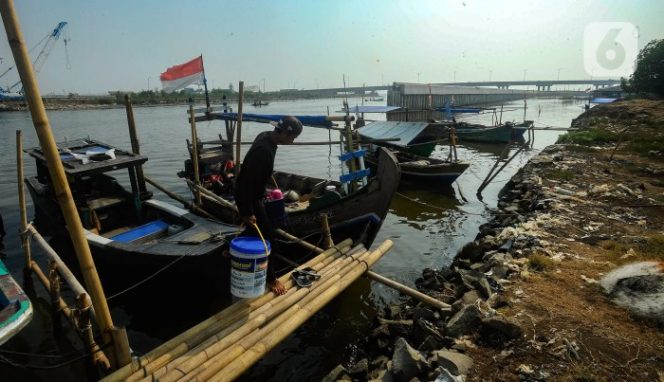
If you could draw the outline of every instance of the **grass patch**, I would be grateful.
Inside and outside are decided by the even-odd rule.
[[[530,269],[540,272],[544,272],[551,269],[554,265],[552,260],[544,255],[538,254],[534,254],[528,258],[528,265]]]
[[[545,178],[555,180],[564,181],[568,181],[572,179],[574,177],[575,173],[571,171],[567,170],[564,170],[554,169],[549,171],[544,174]]]
[[[592,128],[586,130],[570,132],[562,135],[559,137],[557,143],[563,143],[585,145],[603,144],[617,142],[619,134],[605,129],[597,128]]]
[[[664,136],[659,136],[651,134],[648,135],[644,134],[642,135],[640,134],[633,137],[630,137],[630,141],[627,145],[628,149],[640,155],[648,156],[650,151],[662,151],[662,148],[664,148]]]
[[[664,260],[664,234],[657,234],[648,238],[646,242],[643,246],[642,251],[645,255],[654,257],[657,259]]]
[[[566,148],[569,152],[578,153],[594,153],[598,151],[597,149],[592,147],[579,145],[569,145],[571,146],[566,146]]]

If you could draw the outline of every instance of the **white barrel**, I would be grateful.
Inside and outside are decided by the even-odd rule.
[[[268,261],[268,257],[271,251],[270,243],[266,241],[267,249],[267,254],[262,240],[258,237],[238,237],[232,240],[230,245],[231,263],[231,294],[236,297],[241,298],[251,298],[260,296],[264,294],[266,285]]]

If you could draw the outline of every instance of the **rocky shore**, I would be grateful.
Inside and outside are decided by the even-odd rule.
[[[626,101],[591,109],[572,123],[580,130],[563,137],[560,144],[549,146],[519,171],[503,189],[493,219],[481,227],[476,240],[462,248],[449,269],[425,269],[416,284],[420,290],[452,306],[450,311],[437,311],[411,300],[389,307],[374,325],[358,358],[333,370],[324,380],[437,381],[478,381],[495,380],[518,381],[598,381],[609,380],[664,381],[664,101]]]

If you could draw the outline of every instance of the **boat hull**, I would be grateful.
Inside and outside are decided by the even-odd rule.
[[[194,281],[190,285],[197,285],[197,280],[206,285],[215,280],[222,274],[215,271],[223,269],[226,261],[222,254],[227,248],[227,242],[238,229],[234,226],[224,225],[204,219],[189,212],[161,201],[149,200],[143,202],[144,211],[150,209],[168,219],[187,223],[189,227],[177,233],[158,239],[134,242],[124,242],[101,236],[88,229],[84,230],[96,265],[104,283],[128,285],[141,281],[159,271],[169,271],[159,278],[167,281],[169,275]],[[46,186],[34,178],[27,178],[25,182],[33,200],[36,215],[35,224],[39,231],[68,246],[70,242],[68,231],[58,205]],[[77,261],[74,257],[64,258],[71,263]]]
[[[31,321],[33,314],[32,306],[26,294],[12,276],[4,263],[0,260],[0,346],[19,332]]]
[[[414,182],[421,183],[433,186],[437,185],[453,183],[470,165],[463,162],[454,162],[446,161],[434,158],[429,158],[398,151],[393,152],[398,161],[401,172],[402,179]],[[375,168],[376,164],[376,157],[370,153],[366,157],[366,162],[370,167]],[[424,161],[427,165],[421,165]]]
[[[396,159],[388,150],[382,148],[375,176],[369,180],[367,185],[359,190],[344,197],[333,191],[324,193],[320,198],[309,200],[309,206],[305,209],[288,212],[287,218],[282,228],[286,231],[298,237],[306,237],[308,241],[315,244],[320,243],[323,214],[327,217],[334,241],[350,238],[356,243],[361,243],[368,247],[372,244],[387,214],[392,197],[398,188],[400,173]],[[204,209],[222,221],[229,223],[236,223],[240,220],[236,212],[228,206],[221,204],[213,198],[202,194],[202,201]],[[320,184],[324,182],[333,183],[322,179],[304,177],[293,174],[275,173],[277,179],[290,177],[292,183],[303,182],[316,183]],[[284,181],[278,180],[278,184],[283,185]]]

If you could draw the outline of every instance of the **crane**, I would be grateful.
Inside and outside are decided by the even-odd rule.
[[[55,44],[63,34],[63,30],[68,23],[64,21],[60,21],[53,30],[53,31],[48,34],[36,45],[31,50],[31,51],[42,44],[43,46],[33,63],[33,66],[35,73],[39,73]],[[67,49],[67,45],[70,39],[66,36],[63,39],[67,62],[67,68],[70,68],[69,59]],[[20,80],[5,89],[0,89],[0,92],[10,93],[16,87],[21,84]],[[2,77],[15,67],[11,67],[0,74],[0,78]],[[18,93],[23,94],[23,88]]]

